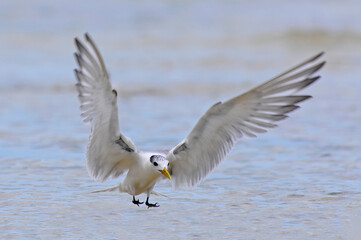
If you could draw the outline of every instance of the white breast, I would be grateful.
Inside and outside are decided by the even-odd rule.
[[[146,193],[151,191],[156,183],[158,178],[162,175],[156,171],[154,171],[153,167],[150,163],[150,157],[159,153],[146,152],[142,152],[139,157],[141,157],[136,165],[129,170],[122,184],[123,188],[127,192],[131,195],[138,195],[142,193]]]

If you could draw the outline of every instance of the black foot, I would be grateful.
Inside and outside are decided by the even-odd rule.
[[[136,201],[135,196],[133,196],[133,202],[132,200],[133,204],[136,204],[139,208],[139,204],[143,204],[145,202],[140,202],[139,199],[137,200]]]
[[[161,206],[157,203],[155,203],[153,204],[148,202],[149,198],[148,196],[145,204],[149,207],[147,208],[154,207],[158,207]]]

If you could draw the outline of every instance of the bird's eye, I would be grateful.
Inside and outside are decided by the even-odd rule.
[[[153,162],[154,167],[155,166],[158,166],[158,163],[157,162]]]
[[[169,166],[171,164],[168,162],[167,166]]]

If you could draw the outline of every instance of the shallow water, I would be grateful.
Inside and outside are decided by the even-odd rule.
[[[361,46],[361,4],[357,1],[340,2],[304,1],[298,5],[281,1],[249,3],[238,1],[223,3],[216,1],[196,1],[188,2],[160,1],[154,4],[144,1],[110,1],[101,4],[91,0],[87,4],[68,1],[1,1],[0,9],[0,239],[298,239],[359,239],[361,219],[361,136],[360,78]],[[151,200],[159,202],[161,208],[149,209],[132,205],[130,195],[114,193],[91,194],[90,192],[115,185],[120,180],[111,180],[104,183],[94,182],[87,174],[84,154],[90,127],[81,122],[74,84],[73,37],[82,35],[86,30],[92,34],[102,52],[111,75],[112,81],[120,96],[119,105],[121,129],[142,150],[161,150],[171,148],[185,137],[200,116],[212,104],[240,93],[322,50],[326,51],[327,66],[321,71],[322,79],[304,92],[314,96],[275,129],[255,139],[242,139],[224,161],[199,185],[191,189],[173,190],[169,182],[158,184],[155,190],[169,197],[152,196]]]

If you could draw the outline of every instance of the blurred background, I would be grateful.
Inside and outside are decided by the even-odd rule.
[[[48,1],[2,0],[0,7],[0,239],[291,239],[359,239],[361,219],[361,152],[360,148],[361,96],[361,2],[357,0],[253,1],[114,1]],[[153,209],[139,208],[131,203],[131,195],[115,193],[90,194],[90,192],[115,185],[119,180],[97,183],[88,176],[85,161],[85,151],[90,127],[81,122],[73,71],[76,66],[74,59],[74,36],[83,39],[84,32],[90,33],[101,51],[111,77],[113,85],[119,92],[119,109],[121,130],[142,150],[170,149],[184,138],[202,114],[215,102],[222,101],[241,93],[321,51],[325,51],[326,67],[320,71],[322,79],[302,92],[315,97],[304,104],[277,128],[255,139],[242,139],[217,169],[195,188],[174,191],[168,181],[156,186],[156,191],[166,194],[168,198],[153,196],[152,202],[158,201],[161,208]]]

